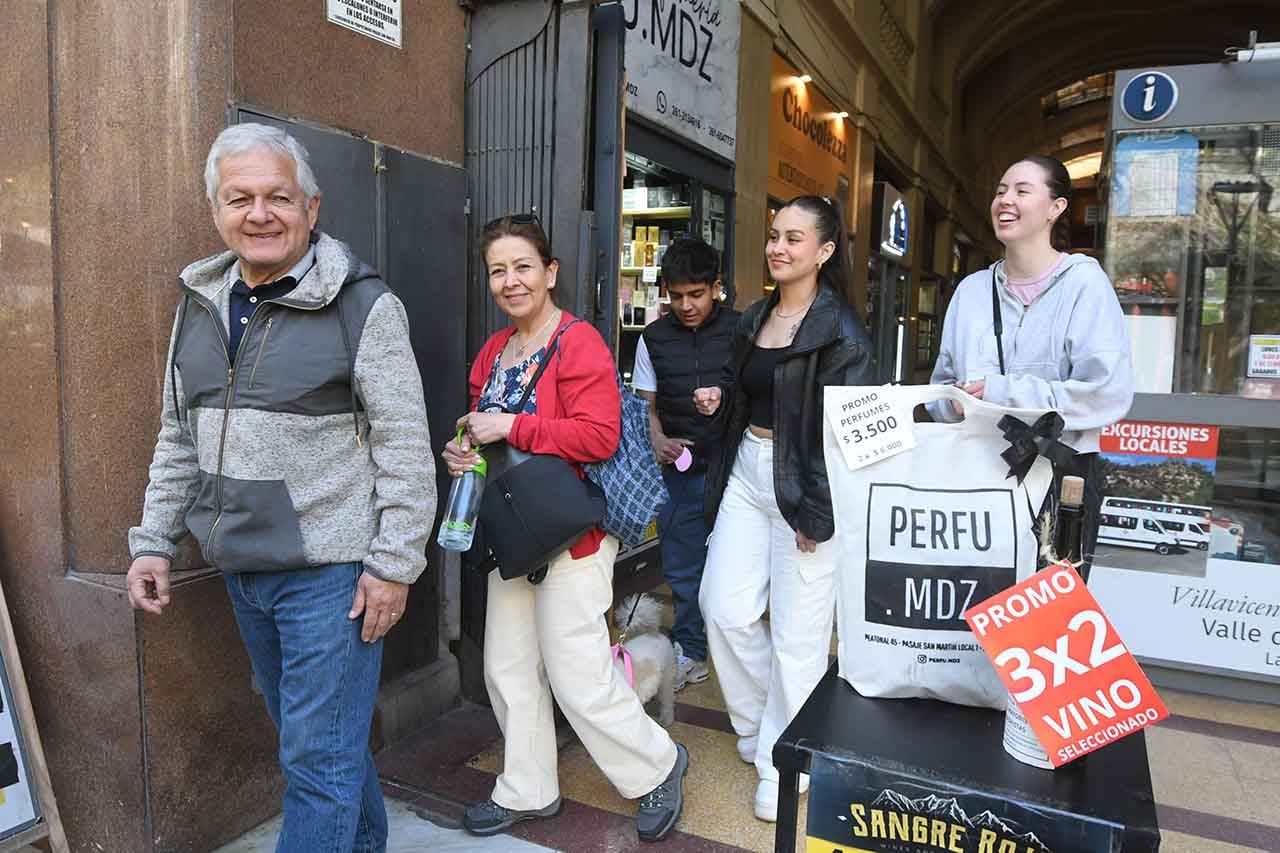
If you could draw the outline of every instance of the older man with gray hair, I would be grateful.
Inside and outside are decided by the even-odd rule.
[[[189,265],[180,276],[181,298],[170,342],[160,425],[141,522],[129,531],[131,605],[157,615],[170,603],[169,571],[179,541],[189,530],[209,564],[222,571],[252,668],[280,737],[280,760],[287,785],[278,851],[383,851],[387,836],[386,813],[367,739],[379,680],[383,636],[403,615],[409,587],[425,569],[425,547],[435,514],[434,470],[421,383],[402,304],[375,273],[338,240],[314,231],[321,197],[304,148],[285,132],[259,123],[226,127],[208,153],[205,180],[215,226],[228,250]]]

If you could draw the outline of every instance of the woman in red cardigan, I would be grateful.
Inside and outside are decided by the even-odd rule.
[[[499,832],[519,821],[555,815],[560,809],[552,694],[590,754],[624,798],[638,798],[637,831],[643,841],[664,838],[679,818],[689,754],[646,714],[635,692],[614,671],[605,614],[612,602],[613,565],[619,541],[596,527],[551,561],[545,580],[535,586],[523,578],[503,580],[497,571],[489,574],[484,663],[487,690],[505,740],[503,769],[490,799],[466,808],[463,825],[480,836]],[[465,435],[447,444],[442,457],[455,478],[479,461],[472,448],[503,440],[525,452],[559,455],[577,467],[611,457],[620,437],[620,401],[612,355],[596,329],[556,307],[552,297],[558,266],[535,216],[503,217],[486,225],[479,244],[492,296],[513,325],[493,335],[479,352],[470,375],[472,410],[457,421]],[[521,413],[511,413],[545,354],[547,343],[563,328],[556,351]]]

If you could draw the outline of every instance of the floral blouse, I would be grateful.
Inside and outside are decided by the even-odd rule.
[[[545,346],[520,362],[504,370],[500,369],[501,350],[495,358],[489,376],[478,400],[477,411],[484,412],[507,412],[519,414],[515,410],[526,387],[536,371],[545,354]],[[529,396],[522,413],[534,414],[536,410],[536,387]]]

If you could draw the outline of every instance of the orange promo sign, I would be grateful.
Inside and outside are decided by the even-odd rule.
[[[1167,717],[1168,712],[1138,664],[1117,635],[1077,572],[1066,564],[1054,564],[964,612],[964,617],[1056,768]]]

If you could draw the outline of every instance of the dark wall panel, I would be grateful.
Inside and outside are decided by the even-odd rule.
[[[410,325],[411,339],[422,376],[431,437],[431,448],[437,464],[437,523],[443,511],[451,480],[438,455],[452,433],[456,418],[467,410],[467,354],[465,350],[467,277],[465,217],[466,177],[464,170],[385,148],[382,153],[387,265],[385,279],[405,305]],[[435,660],[439,642],[439,548],[428,545],[429,569],[411,591],[409,613],[418,613],[413,631],[394,631],[387,638],[384,653],[384,682]]]
[[[280,127],[296,137],[308,150],[311,165],[321,189],[321,204],[317,227],[322,231],[349,244],[361,259],[375,267],[376,229],[375,185],[373,166],[374,146],[365,140],[324,128],[284,120],[258,112],[241,108],[235,111],[236,123],[254,122]]]
[[[467,299],[466,210],[467,176],[461,168],[418,156],[333,129],[284,120],[253,109],[239,108],[232,111],[235,121],[256,121],[284,128],[305,145],[322,192],[318,229],[348,243],[360,258],[375,267],[406,306],[413,346],[423,380],[433,455],[438,456],[458,416],[468,408],[466,339]],[[439,646],[439,551],[428,545],[429,568],[411,590],[405,621],[385,641],[382,681],[388,683],[435,660]],[[438,463],[437,478],[438,507],[434,525],[443,510],[451,479]]]

